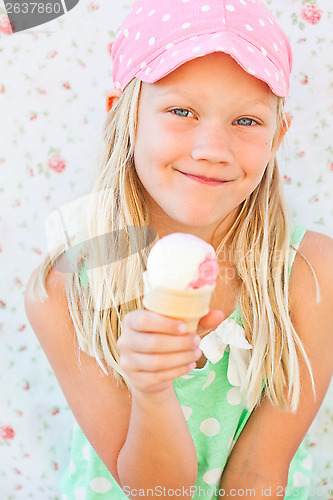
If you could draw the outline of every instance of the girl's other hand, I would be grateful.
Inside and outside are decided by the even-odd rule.
[[[120,364],[130,380],[133,389],[143,393],[158,393],[173,388],[173,380],[178,377],[189,373],[195,366],[202,353],[198,346],[201,340],[199,335],[195,332],[181,332],[178,328],[182,325],[186,325],[182,321],[174,319],[147,310],[136,310],[124,315],[122,334],[118,340],[118,345],[120,356]],[[221,311],[213,310],[200,320],[198,327],[198,332],[214,328],[225,318]]]

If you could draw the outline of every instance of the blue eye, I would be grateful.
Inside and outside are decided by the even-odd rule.
[[[237,119],[237,124],[244,126],[250,126],[254,124],[258,124],[253,119],[247,118],[242,118],[238,120]]]
[[[170,111],[175,114],[177,116],[183,117],[187,117],[191,114],[192,114],[189,110],[181,108],[177,108]]]

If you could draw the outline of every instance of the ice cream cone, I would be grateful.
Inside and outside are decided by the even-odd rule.
[[[209,312],[209,307],[211,296],[215,286],[186,290],[180,290],[172,289],[161,286],[150,288],[147,277],[144,272],[144,293],[143,304],[145,308],[151,311],[170,317],[184,321],[187,325],[189,331],[196,331],[199,320]]]

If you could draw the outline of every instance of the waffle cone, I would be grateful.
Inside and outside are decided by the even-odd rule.
[[[144,307],[149,310],[167,316],[184,321],[187,325],[189,331],[196,331],[199,320],[209,312],[209,307],[211,296],[215,286],[201,289],[185,290],[176,290],[160,286],[149,290],[145,290],[143,301]]]

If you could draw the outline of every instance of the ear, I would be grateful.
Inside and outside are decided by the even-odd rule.
[[[123,92],[119,89],[113,88],[107,93],[106,100],[106,106],[107,112],[109,112],[119,99],[121,97],[122,93]]]
[[[292,121],[292,117],[287,113],[286,114],[286,124],[285,122],[281,125],[279,137],[276,143],[272,149],[272,152],[270,160],[274,157],[279,148],[283,138],[289,129]]]

